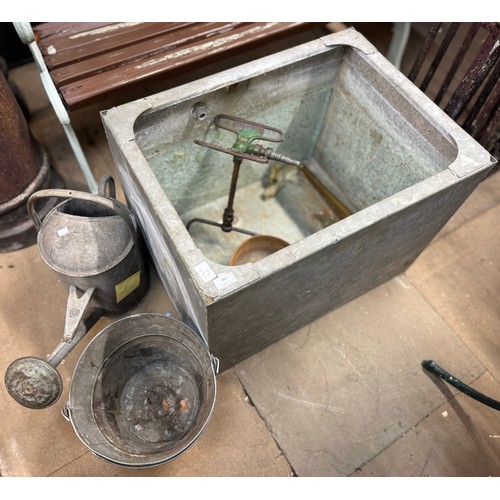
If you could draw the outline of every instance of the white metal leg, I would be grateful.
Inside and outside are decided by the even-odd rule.
[[[38,68],[43,85],[55,112],[64,130],[91,193],[97,194],[98,190],[98,186],[75,133],[72,127],[68,113],[50,76],[42,55],[35,39],[30,23],[26,22],[15,22],[13,23],[18,35],[23,43],[29,46]]]
[[[395,22],[393,25],[393,34],[387,54],[387,58],[396,68],[400,69],[403,55],[407,45],[411,29],[411,22]]]

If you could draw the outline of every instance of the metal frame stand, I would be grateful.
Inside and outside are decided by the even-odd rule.
[[[56,88],[50,76],[42,55],[35,39],[34,33],[29,22],[13,22],[16,31],[22,42],[30,48],[38,68],[43,85],[55,112],[65,132],[71,147],[89,188],[90,192],[94,194],[98,194],[98,186],[75,133],[72,127],[69,116]]]

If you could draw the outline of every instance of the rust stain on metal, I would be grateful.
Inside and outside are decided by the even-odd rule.
[[[485,27],[490,33],[478,52],[459,85],[445,108],[445,112],[454,119],[457,119],[487,76],[499,57],[500,40],[498,39],[500,30],[496,23],[489,23]],[[489,25],[494,24],[494,26]]]
[[[494,156],[498,155],[500,144],[498,140],[499,122],[498,106],[500,101],[500,86],[498,80],[500,73],[500,22],[477,22],[471,23],[467,32],[460,41],[460,46],[434,100],[435,104],[440,104],[453,79],[457,77],[457,71],[464,60],[467,53],[474,48],[473,59],[461,76],[459,82],[448,101],[442,108],[452,119],[456,121]],[[449,28],[425,77],[420,86],[421,91],[425,91],[452,39],[458,31],[459,23],[451,23]],[[409,79],[415,82],[437,34],[441,29],[442,23],[433,23],[421,50],[409,75]],[[482,41],[475,39],[479,32],[480,28],[486,32],[486,36]]]
[[[182,399],[180,402],[180,412],[183,413],[189,413],[189,408],[186,402],[186,400]]]
[[[435,103],[438,104],[440,103],[451,82],[453,78],[457,72],[458,68],[463,60],[464,56],[466,52],[469,48],[479,28],[479,23],[473,23],[469,29],[459,50],[456,55],[454,60],[447,74],[435,99]]]
[[[42,158],[40,150],[33,138],[24,117],[4,76],[0,72],[0,114],[1,118],[0,123],[0,205],[11,199],[24,190],[36,177],[42,163]]]

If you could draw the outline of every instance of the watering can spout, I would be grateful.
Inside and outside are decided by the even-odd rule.
[[[8,392],[15,401],[25,407],[32,409],[45,409],[56,403],[62,394],[63,386],[62,378],[56,368],[61,362],[78,344],[103,314],[102,309],[94,308],[87,308],[82,315],[81,321],[77,325],[71,340],[63,339],[56,347],[46,360],[31,356],[20,358],[12,362],[6,370],[4,382]]]
[[[96,287],[88,288],[81,297],[78,297],[75,285],[70,285],[66,313],[63,341],[68,342],[72,340],[78,328],[82,321],[85,312],[89,304]]]

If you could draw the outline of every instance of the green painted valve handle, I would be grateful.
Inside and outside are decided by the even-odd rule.
[[[284,132],[279,129],[247,120],[223,114],[219,114],[214,119],[214,124],[218,127],[236,134],[236,139],[233,145],[229,148],[199,140],[193,140],[196,144],[229,154],[242,159],[247,159],[261,163],[268,163],[270,159],[258,153],[259,148],[255,148],[254,141],[259,140],[271,142],[282,142],[284,138]]]

